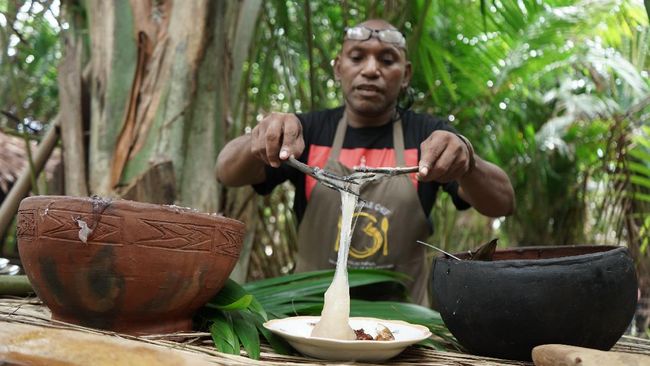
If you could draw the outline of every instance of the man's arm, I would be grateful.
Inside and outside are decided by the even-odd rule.
[[[216,169],[216,179],[227,186],[237,187],[247,185],[260,183],[264,181],[266,177],[265,170],[265,163],[252,153],[251,145],[252,135],[249,134],[238,137],[227,143],[218,155]]]
[[[265,165],[279,167],[282,162],[292,156],[299,157],[304,149],[304,143],[301,124],[296,115],[285,113],[272,113],[261,121],[253,130],[251,134],[238,137],[227,144],[221,151],[217,159],[216,174],[216,179],[228,186],[240,186],[260,183],[266,180]]]
[[[444,183],[456,180],[459,184],[459,196],[474,207],[481,214],[492,217],[498,217],[512,214],[515,205],[514,192],[510,180],[503,170],[491,163],[485,161],[475,154],[469,142],[455,134],[444,130],[439,130],[433,132],[420,146],[421,151],[420,168],[416,178],[423,181],[436,181]]]
[[[476,165],[472,170],[458,179],[459,187],[458,193],[461,198],[470,204],[479,212],[484,215],[492,217],[506,216],[513,213],[515,205],[514,190],[508,177],[502,169],[495,165],[482,159],[476,155],[474,155]]]

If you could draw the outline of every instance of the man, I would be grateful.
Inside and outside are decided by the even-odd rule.
[[[427,271],[424,247],[415,241],[425,239],[433,232],[428,216],[440,187],[450,195],[458,209],[473,207],[484,215],[495,217],[508,215],[514,210],[514,193],[508,177],[501,169],[476,155],[470,142],[441,120],[397,108],[398,97],[408,86],[412,74],[411,65],[407,59],[404,36],[386,21],[374,19],[346,30],[342,51],[335,59],[334,70],[345,100],[344,107],[299,115],[283,113],[272,113],[261,121],[250,134],[235,139],[226,145],[219,155],[217,165],[217,178],[226,185],[237,186],[252,184],[259,193],[267,194],[277,185],[288,179],[297,187],[294,208],[299,220],[297,272],[335,267],[340,225],[340,194],[282,163],[292,155],[309,165],[322,167],[341,175],[349,174],[354,166],[419,166],[419,172],[410,176],[398,176],[364,185],[360,195],[367,203],[357,215],[348,264],[351,268],[380,268],[404,272],[412,278],[408,288],[413,302],[427,304]]]

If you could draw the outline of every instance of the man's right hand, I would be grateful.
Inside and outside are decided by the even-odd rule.
[[[252,130],[251,145],[251,151],[254,156],[265,163],[273,167],[279,167],[281,162],[289,158],[290,156],[299,157],[302,153],[305,147],[302,131],[302,127],[300,122],[296,115],[291,113],[272,113],[267,116]]]

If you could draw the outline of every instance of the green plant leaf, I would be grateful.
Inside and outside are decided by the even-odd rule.
[[[264,307],[291,302],[303,297],[323,294],[331,283],[333,275],[333,271],[318,271],[313,273],[313,275],[300,276],[298,281],[292,281],[295,275],[284,276],[284,280],[277,279],[273,286],[263,286],[259,287],[255,284],[248,284],[245,288],[251,292],[261,303]],[[348,275],[350,287],[387,282],[403,283],[407,276],[400,273],[381,270],[350,270]]]
[[[641,174],[647,177],[650,177],[650,168],[646,165],[640,163],[634,162],[628,162],[628,167],[630,171]]]
[[[253,300],[253,296],[249,294],[246,290],[234,281],[229,278],[219,292],[207,305],[207,306],[216,308],[222,310],[242,310],[248,308],[251,304]]]
[[[637,148],[633,149],[628,152],[629,155],[638,159],[641,161],[645,161],[646,162],[650,161],[650,152]]]
[[[240,351],[240,345],[234,331],[232,321],[227,314],[220,313],[211,318],[212,323],[209,328],[214,344],[218,351],[225,353],[239,355]]]
[[[234,331],[249,357],[253,359],[259,359],[260,355],[260,340],[256,325],[256,320],[250,313],[244,312],[240,312],[239,314],[233,315],[232,319]]]
[[[267,329],[261,324],[258,324],[257,327],[259,332],[263,335],[266,340],[271,346],[275,352],[280,353],[278,354],[288,355],[292,353],[292,347],[282,338],[274,334]]]
[[[315,271],[292,274],[250,282],[243,285],[243,288],[248,291],[254,292],[266,288],[274,288],[275,285],[284,284],[292,282],[321,276],[325,274],[329,274],[333,273],[333,270],[322,270],[320,271]]]
[[[416,304],[385,301],[373,301],[351,300],[351,305],[350,316],[367,316],[385,319],[398,319],[413,323],[427,326],[434,325],[442,325],[443,321],[439,313],[433,310]]]
[[[629,180],[634,184],[650,189],[650,178],[648,178],[636,175],[632,175]]]
[[[253,297],[251,302],[248,308],[254,313],[259,315],[264,321],[268,320],[268,315],[266,311],[259,301],[254,297]]]
[[[650,203],[650,194],[643,193],[639,192],[634,192],[630,195],[636,200],[642,201]]]

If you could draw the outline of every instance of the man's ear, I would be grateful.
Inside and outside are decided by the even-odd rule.
[[[402,85],[402,89],[404,90],[409,86],[412,76],[412,66],[411,62],[407,61],[405,67],[404,77],[403,80]]]
[[[334,67],[334,73],[335,79],[336,81],[340,81],[341,77],[340,76],[340,55],[337,55],[334,60],[334,64],[333,69]]]

